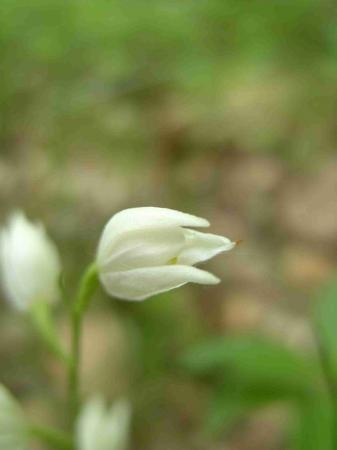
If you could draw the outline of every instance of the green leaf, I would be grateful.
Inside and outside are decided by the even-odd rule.
[[[334,450],[333,439],[333,414],[331,404],[328,397],[323,393],[315,392],[312,395],[296,405],[297,409],[295,412],[295,429],[293,435],[293,444],[292,448],[295,450]]]
[[[222,386],[216,390],[211,401],[209,410],[206,418],[205,431],[212,434],[222,432],[227,432],[240,420],[241,420],[252,411],[268,405],[274,402],[286,399],[277,389],[269,390],[257,389],[253,386],[230,383],[232,384]]]
[[[215,394],[211,402],[209,410],[206,418],[205,427],[205,431],[211,434],[229,431],[236,423],[239,420],[247,414],[250,409],[256,405],[251,405],[248,399],[243,399],[241,396],[229,395],[227,391],[225,392],[218,391]]]
[[[317,374],[316,366],[307,361],[295,352],[283,345],[257,336],[239,336],[237,337],[219,337],[203,343],[187,353],[183,359],[184,366],[193,373],[201,375],[220,373],[223,381],[234,376],[234,380],[262,386],[267,389],[268,387],[272,389],[276,387],[296,393],[306,391]]]
[[[322,356],[325,360],[325,362],[328,366],[327,368],[331,373],[337,382],[337,279],[333,279],[321,292],[318,297],[314,310],[315,316],[316,329],[320,343]]]

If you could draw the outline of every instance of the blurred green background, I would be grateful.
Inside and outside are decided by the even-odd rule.
[[[3,224],[11,210],[22,207],[31,218],[43,220],[62,253],[68,297],[73,296],[77,276],[93,258],[102,227],[112,214],[126,207],[151,205],[178,209],[210,219],[212,232],[244,241],[237,249],[206,264],[224,281],[216,287],[187,286],[137,305],[113,301],[99,294],[87,318],[84,341],[83,388],[87,394],[102,390],[110,400],[122,394],[129,396],[135,406],[132,449],[165,450],[331,450],[331,406],[319,370],[310,319],[313,304],[325,296],[321,287],[335,272],[337,253],[337,37],[336,4],[330,0],[267,1],[263,0],[186,0],[182,1],[106,0],[0,0],[0,217]],[[51,423],[63,421],[57,415],[63,402],[64,380],[61,368],[45,353],[25,316],[18,317],[2,302],[0,320],[0,379],[20,397],[30,415]],[[62,307],[57,314],[60,331],[67,340],[68,328]]]

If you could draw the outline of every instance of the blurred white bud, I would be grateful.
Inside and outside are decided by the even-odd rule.
[[[110,409],[106,408],[104,401],[99,395],[89,400],[84,406],[79,416],[77,423],[76,436],[77,450],[126,450],[128,446],[130,431],[131,407],[129,403],[125,400],[121,400],[113,404]]]
[[[100,279],[107,293],[118,298],[128,300],[143,300],[156,294],[170,290],[190,282],[201,284],[217,284],[220,280],[209,272],[195,268],[194,264],[207,260],[221,252],[231,250],[236,244],[225,237],[198,232],[185,227],[209,227],[207,220],[181,212],[164,208],[148,207],[141,207],[123,210],[112,217],[103,231],[98,248],[97,257],[97,265]]]
[[[21,408],[5,387],[0,384],[0,449],[9,450],[28,450],[28,440],[29,440],[27,423]]]
[[[59,283],[59,279],[61,268],[59,256],[55,244],[50,240],[41,224],[34,224],[28,221],[22,212],[16,212],[10,218],[7,226],[2,229],[0,233],[0,272],[3,290],[5,295],[11,304],[16,308],[20,310],[26,310],[35,302],[44,302],[53,303],[59,296],[60,292]]]

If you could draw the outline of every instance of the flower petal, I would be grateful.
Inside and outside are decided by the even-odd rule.
[[[169,227],[175,227],[179,226],[184,227],[209,227],[209,222],[205,219],[178,211],[165,208],[151,207],[140,207],[122,210],[112,217],[104,228],[98,249],[98,254],[103,254],[105,248],[109,247],[114,240],[122,233],[137,229],[146,228]]]
[[[150,226],[178,226],[201,227],[205,227],[209,226],[209,222],[205,219],[192,215],[178,211],[166,208],[152,207],[139,207],[133,208],[126,209],[114,215],[110,221],[111,224],[128,229],[133,228],[138,228]]]
[[[220,280],[211,273],[193,267],[182,265],[168,265],[159,267],[141,268],[122,272],[108,273],[104,273],[100,275],[101,281],[109,295],[122,299],[129,300],[143,300],[149,297],[178,287],[189,282],[201,284],[217,284]]]
[[[126,400],[120,400],[115,402],[107,413],[105,420],[104,427],[101,434],[102,438],[100,442],[100,448],[96,450],[126,450],[129,440],[130,429],[131,413],[131,404]]]
[[[128,270],[142,267],[161,266],[166,264],[180,253],[185,244],[185,239],[184,230],[179,227],[174,227],[168,228],[144,228],[123,233],[119,238],[115,239],[107,246],[99,251],[97,257],[98,268],[102,272],[115,272]]]
[[[9,232],[8,230],[3,230],[0,235],[0,271],[2,286],[4,293],[6,297],[17,309],[22,310],[27,308],[26,301],[25,302],[26,297],[23,289],[20,282],[20,279],[17,279],[15,266],[12,260],[11,244]]]
[[[114,403],[109,410],[106,407],[103,398],[97,395],[87,401],[82,409],[76,425],[76,448],[79,450],[125,450],[127,446],[130,429],[131,407],[128,401],[124,400],[120,400]]]
[[[186,243],[183,250],[178,256],[177,262],[178,264],[191,265],[207,260],[222,252],[231,250],[237,244],[231,241],[227,238],[222,236],[206,233],[202,233],[194,230],[184,229],[185,239],[186,237]]]
[[[103,399],[101,396],[95,396],[86,403],[83,408],[77,421],[76,428],[76,438],[78,450],[91,450],[95,448],[97,444],[97,440],[99,437],[101,428],[104,423],[105,411],[105,407]]]

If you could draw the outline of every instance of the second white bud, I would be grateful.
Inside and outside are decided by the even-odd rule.
[[[42,224],[36,224],[29,222],[22,212],[16,212],[10,218],[7,226],[2,229],[0,233],[0,271],[2,286],[5,295],[9,302],[18,310],[28,310],[34,302],[46,302],[51,303],[58,299],[60,295],[59,280],[61,269],[60,261],[57,249],[55,245],[49,238]]]

